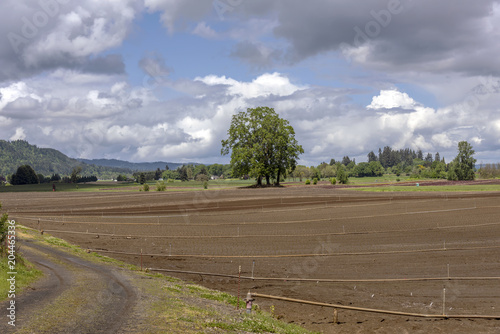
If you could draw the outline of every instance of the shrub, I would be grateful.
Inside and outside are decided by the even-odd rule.
[[[318,182],[318,179],[316,178],[313,179],[313,183],[315,186]]]
[[[206,189],[208,188],[208,181],[204,181],[203,184],[203,188]]]
[[[400,182],[400,178],[397,178],[396,181],[399,182]]]
[[[174,180],[169,178],[167,181],[167,183],[174,183]]]
[[[149,192],[149,185],[148,184],[144,184],[143,186],[143,190],[147,192],[148,190]]]
[[[335,185],[337,181],[336,182],[336,178],[332,177],[331,179],[330,177],[330,181],[332,185]]]
[[[208,181],[209,179],[207,175],[203,174],[198,174],[195,179],[197,181]]]
[[[166,183],[165,185],[164,181],[157,181],[156,184],[156,190],[159,191],[165,191],[166,189]]]
[[[306,179],[305,183],[306,185],[310,185],[310,183],[311,183],[309,179]]]

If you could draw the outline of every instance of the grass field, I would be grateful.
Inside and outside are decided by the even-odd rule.
[[[413,180],[407,176],[398,176],[392,174],[379,177],[375,177],[349,178],[349,185],[359,186],[366,185],[366,187],[360,187],[354,188],[354,190],[376,192],[409,192],[432,191],[458,192],[461,191],[500,191],[500,185],[451,185],[441,184],[446,180],[426,179]],[[98,182],[74,184],[60,183],[56,183],[56,188],[57,192],[133,192],[143,191],[143,186],[137,183],[126,182],[98,181]],[[208,181],[208,189],[229,189],[242,187],[246,187],[256,184],[254,179],[243,180],[237,179],[222,179]],[[198,191],[204,189],[203,182],[199,181],[190,181],[184,182],[177,180],[173,182],[165,182],[167,192],[192,191]],[[4,186],[0,187],[0,193],[5,192],[52,192],[52,183],[47,184],[24,185],[12,186]],[[280,184],[284,186],[296,186],[314,187],[314,185],[305,185],[305,179],[301,182],[296,179],[290,178]],[[156,181],[147,182],[150,192],[156,192]],[[429,185],[417,187],[416,183],[433,182],[439,183],[439,185]],[[330,185],[329,180],[324,179],[319,181],[318,185]],[[415,182],[410,185],[399,185],[406,182]]]
[[[17,273],[15,283],[16,281],[16,293],[20,291],[38,278],[42,275],[41,271],[36,269],[32,264],[23,258],[20,254],[16,254],[16,264],[15,268]],[[3,256],[0,259],[0,301],[6,300],[8,296],[7,292],[9,291],[9,281],[6,280],[9,278],[8,272],[10,272],[9,267],[8,258]]]

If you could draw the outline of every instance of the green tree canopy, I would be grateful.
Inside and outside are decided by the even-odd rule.
[[[17,171],[11,177],[11,184],[15,185],[32,184],[38,184],[39,182],[38,177],[33,168],[29,165],[23,165],[19,167],[18,167]]]
[[[462,141],[458,143],[458,154],[453,162],[453,169],[457,180],[475,180],[475,175],[474,169],[476,160],[473,156],[475,152],[470,144],[466,141]]]
[[[257,183],[261,185],[264,176],[269,185],[271,178],[275,178],[278,185],[281,177],[293,171],[297,164],[298,156],[305,151],[295,138],[294,130],[287,120],[280,118],[273,108],[265,107],[257,107],[234,115],[228,133],[229,138],[222,141],[221,155],[228,155],[231,151],[231,165],[234,176],[248,175],[257,179]]]
[[[345,168],[343,164],[337,163],[337,171],[336,178],[340,185],[341,184],[347,184],[348,182],[348,176],[345,170],[343,169]]]
[[[79,176],[82,170],[82,167],[80,166],[76,166],[78,167],[73,168],[70,178],[72,183],[77,183]]]

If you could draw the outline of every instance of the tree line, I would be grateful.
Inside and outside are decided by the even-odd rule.
[[[189,164],[180,166],[176,169],[170,169],[167,164],[164,169],[157,168],[155,171],[139,172],[133,173],[133,178],[138,182],[142,184],[150,181],[163,179],[164,180],[174,180],[187,181],[191,180],[202,181],[209,181],[212,177],[219,178],[232,178],[233,174],[231,166],[228,164],[219,164],[215,163],[210,165],[198,164]],[[117,179],[119,181],[125,181],[126,177],[125,175],[119,175]]]
[[[54,183],[58,182],[69,183],[78,183],[95,182],[99,179],[94,175],[86,176],[80,176],[82,169],[81,167],[74,168],[70,176],[65,176],[61,177],[60,175],[56,173],[49,177],[42,174],[37,174],[33,168],[29,165],[23,165],[18,167],[16,172],[9,177],[9,183],[13,185],[38,184],[47,183]],[[4,182],[8,181],[4,176],[0,177],[0,181]]]

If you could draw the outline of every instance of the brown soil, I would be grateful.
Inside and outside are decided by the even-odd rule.
[[[263,278],[281,278],[277,280],[242,280],[239,286],[236,278],[191,274],[169,274],[213,288],[243,295],[249,290],[263,294],[360,307],[426,314],[443,314],[443,287],[446,291],[445,313],[449,315],[492,315],[500,317],[500,218],[500,193],[357,193],[336,188],[298,187],[167,193],[20,193],[0,194],[0,201],[18,223],[38,229],[90,249],[104,251],[107,255],[139,265],[142,257],[143,267],[237,275],[239,265],[243,276],[253,276]],[[274,304],[276,314],[310,329],[327,333],[429,333],[493,333],[499,330],[500,320],[472,319],[432,319],[339,310],[339,325],[333,324],[333,309],[260,299],[256,303],[266,310]],[[408,280],[369,282],[364,279],[407,279]],[[412,278],[443,278],[438,280],[416,281]],[[353,280],[346,282],[323,282],[334,280]],[[296,282],[297,278],[314,280]],[[486,281],[480,277],[496,277]]]

